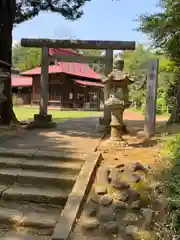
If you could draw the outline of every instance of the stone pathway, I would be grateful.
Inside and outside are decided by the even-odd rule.
[[[98,144],[101,136],[96,130],[97,118],[88,118],[84,119],[79,119],[69,120],[58,125],[56,129],[42,130],[24,130],[18,135],[6,140],[1,143],[0,152],[0,191],[1,195],[0,202],[0,239],[11,239],[21,240],[19,239],[40,240],[51,239],[53,230],[75,182],[77,176],[86,158],[85,156],[94,150]],[[62,155],[62,159],[57,157]]]
[[[55,129],[43,130],[45,129],[24,130],[18,135],[6,140],[1,143],[1,147],[11,148],[32,149],[40,150],[57,151],[61,151],[65,154],[90,153],[95,149],[98,144],[102,134],[96,131],[96,125],[99,119],[94,117],[88,118],[74,119],[68,120],[62,123],[59,123]]]

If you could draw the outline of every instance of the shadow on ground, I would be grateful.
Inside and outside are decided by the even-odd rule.
[[[63,118],[61,122],[57,123],[57,127],[53,129],[43,129],[23,130],[16,136],[14,136],[1,142],[1,147],[14,148],[45,150],[54,151],[60,151],[64,153],[90,153],[95,149],[98,144],[101,137],[102,137],[102,133],[97,131],[96,126],[98,123],[98,117],[85,117],[87,118],[64,119]],[[132,133],[131,137],[133,138],[133,132],[135,136],[137,132],[143,131],[144,125],[144,119],[141,114],[141,116],[136,116],[136,113],[125,113],[125,122],[128,128]],[[163,127],[157,134],[156,139],[147,142],[143,142],[130,143],[132,147],[136,148],[143,147],[151,147],[155,145],[158,137],[164,130]],[[160,119],[157,123],[157,128],[164,124],[164,120]],[[53,120],[56,121],[56,119]]]
[[[64,153],[85,153],[92,152],[98,144],[99,140],[100,140],[101,134],[96,130],[96,126],[98,122],[98,117],[91,117],[89,118],[82,118],[66,120],[57,124],[57,127],[52,129],[43,129],[23,130],[16,136],[14,136],[1,142],[1,147],[13,148],[30,149],[44,150],[55,151],[61,151]]]
[[[165,126],[166,121],[161,119],[156,122],[156,134],[152,139],[148,140],[142,136],[144,136],[143,132],[144,130],[144,120],[125,120],[125,124],[126,124],[128,129],[130,132],[130,138],[132,138],[134,137],[139,139],[139,141],[134,141],[130,139],[129,143],[129,147],[130,146],[134,148],[144,148],[153,147],[157,145],[157,143],[162,135],[165,134],[166,124]]]

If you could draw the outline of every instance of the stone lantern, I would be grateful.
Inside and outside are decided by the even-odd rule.
[[[114,61],[113,71],[102,81],[105,83],[109,83],[110,88],[109,91],[109,99],[105,102],[105,106],[111,110],[111,121],[110,125],[111,129],[111,135],[110,140],[115,140],[117,141],[122,140],[122,134],[124,131],[125,126],[123,122],[123,114],[125,109],[129,107],[131,103],[128,99],[128,94],[129,90],[128,89],[128,85],[133,83],[132,79],[123,71],[124,67],[124,60],[120,58],[119,58]]]

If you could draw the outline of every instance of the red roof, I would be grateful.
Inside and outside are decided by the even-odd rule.
[[[59,62],[55,65],[49,65],[49,73],[51,74],[60,73],[64,73],[80,77],[87,77],[85,78],[100,80],[100,75],[92,70],[87,64],[77,63]],[[37,67],[35,68],[21,73],[21,76],[16,75],[12,75],[12,85],[13,87],[26,86],[32,86],[33,81],[31,76],[36,75],[40,75],[41,73],[41,67]],[[56,55],[60,56],[64,55],[65,56],[81,56],[82,54],[76,52],[70,49],[63,49],[59,48],[59,49],[50,48],[49,50],[49,54],[52,55],[56,54]],[[101,87],[104,86],[100,83],[87,81],[79,80],[74,80],[79,84],[89,86],[97,86]]]
[[[58,48],[59,49],[55,48],[51,48],[49,49],[49,53],[50,55],[54,55],[56,54],[58,56],[82,56],[82,54],[76,52],[70,49],[66,49]]]
[[[80,80],[74,80],[75,82],[81,85],[90,86],[104,87],[103,86],[103,84],[95,82],[86,81]]]
[[[24,86],[22,87],[28,86],[26,87],[31,86],[32,86],[33,79],[32,78],[32,77],[21,76],[17,75],[12,75],[11,79],[11,83],[12,87],[19,87]]]
[[[89,78],[94,79],[99,79],[101,78],[99,74],[93,71],[87,64],[77,63],[61,62],[59,62],[55,65],[49,65],[49,73],[51,74],[60,73],[64,73],[76,76]],[[41,73],[41,67],[37,67],[37,68],[32,69],[24,72],[20,74],[23,75],[29,76],[36,75],[40,75]]]
[[[55,65],[49,65],[49,73],[51,74],[60,73],[64,73],[76,76],[84,77],[94,79],[101,79],[101,76],[97,73],[92,70],[87,64],[77,63],[61,62],[59,62]],[[82,54],[76,52],[70,49],[63,49],[59,48],[59,49],[50,48],[49,50],[49,54],[52,55],[56,54],[58,56],[82,56]],[[37,67],[35,68],[24,72],[20,75],[25,75],[29,76],[36,75],[40,75],[41,73],[41,67]]]

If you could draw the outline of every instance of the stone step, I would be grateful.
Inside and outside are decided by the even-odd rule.
[[[83,164],[82,159],[81,161],[71,160],[67,159],[65,162],[64,158],[61,162],[61,160],[47,160],[35,159],[15,158],[10,158],[6,157],[4,158],[0,158],[0,167],[1,169],[8,168],[20,168],[24,170],[46,171],[59,172],[63,172],[67,171],[70,173],[78,173],[80,170]]]
[[[59,216],[59,213],[61,213],[64,207],[65,200],[53,202],[54,203],[58,202],[58,205],[44,202],[34,202],[25,200],[18,198],[17,198],[18,200],[13,201],[13,199],[8,199],[8,198],[6,199],[1,199],[0,202],[0,207],[12,209],[16,209],[20,211],[26,212],[29,211],[39,213],[51,213],[51,214]]]
[[[59,187],[63,189],[68,188],[72,188],[72,187],[75,182],[76,178],[76,174],[68,173],[58,173],[52,172],[54,173],[38,171],[25,170],[14,168],[9,168],[7,169],[0,169],[0,180],[1,184],[8,184],[16,183],[25,184],[29,184],[37,186],[50,186]]]
[[[69,151],[69,153],[64,153],[63,151],[51,150],[46,149],[42,150],[32,149],[18,148],[4,147],[0,147],[0,157],[9,157],[22,158],[26,158],[30,159],[34,158],[39,159],[44,159],[63,160],[72,159],[72,155]],[[87,153],[83,153],[81,152],[79,153],[73,153],[73,159],[83,160],[87,157]]]
[[[64,190],[57,188],[51,188],[45,187],[43,188],[25,185],[26,186],[20,185],[12,185],[1,193],[2,199],[5,200],[22,201],[26,201],[38,203],[45,203],[58,205],[60,204],[64,205],[66,202],[71,189],[64,189]]]
[[[53,239],[49,236],[40,236],[28,233],[16,231],[9,231],[8,233],[3,236],[2,240],[50,240]]]
[[[39,229],[45,229],[49,230],[49,235],[52,234],[53,229],[56,224],[57,220],[58,220],[58,216],[50,213],[38,213],[30,211],[20,211],[16,209],[12,209],[1,207],[0,208],[0,221],[1,225],[5,225],[10,228],[8,229],[23,227]],[[62,213],[59,213],[59,217],[60,215]]]

